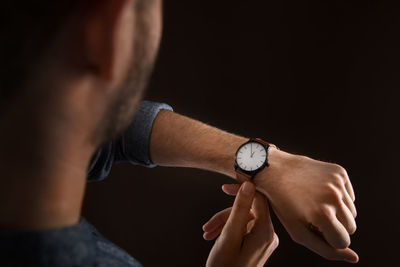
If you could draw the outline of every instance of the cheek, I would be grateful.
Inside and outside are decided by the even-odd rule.
[[[163,24],[162,21],[163,18],[162,13],[162,0],[156,0],[156,2],[154,10],[154,33],[155,36],[154,37],[156,44],[156,46],[158,46],[161,39],[162,28]]]
[[[145,51],[145,60],[147,64],[151,64],[154,62],[159,46],[161,38],[162,26],[162,1],[158,0],[147,0],[148,2],[142,9],[138,10],[136,20],[137,31],[138,35],[134,37],[141,38],[136,41],[146,45],[146,47],[142,49]]]
[[[117,45],[115,52],[116,60],[117,62],[116,67],[116,71],[117,77],[119,81],[123,80],[130,68],[131,63],[133,54],[134,22],[132,11],[131,13],[129,9],[127,9],[121,18],[120,22],[121,24],[119,28]]]

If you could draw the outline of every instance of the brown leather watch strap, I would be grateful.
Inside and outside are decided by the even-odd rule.
[[[263,140],[259,138],[254,138],[253,140],[258,142],[264,145],[265,146],[269,145],[270,146],[275,148],[278,149],[276,145],[270,143]]]
[[[236,169],[236,175],[238,182],[243,183],[243,182],[251,180],[251,176],[245,173],[238,169]]]

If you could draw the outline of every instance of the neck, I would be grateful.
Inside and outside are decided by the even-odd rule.
[[[84,193],[87,173],[87,167],[94,149],[85,138],[77,139],[78,134],[71,125],[70,131],[66,131],[64,126],[62,130],[46,118],[46,125],[43,125],[43,121],[28,119],[26,114],[18,119],[18,114],[9,118],[6,123],[3,118],[2,124],[8,127],[1,127],[0,140],[0,230],[37,230],[62,227],[75,224],[79,221]]]

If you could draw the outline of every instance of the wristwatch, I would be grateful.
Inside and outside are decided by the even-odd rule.
[[[234,168],[236,173],[237,179],[241,183],[245,181],[252,180],[256,174],[265,168],[269,166],[268,160],[268,156],[270,147],[278,148],[276,146],[263,140],[259,138],[251,138],[250,140],[240,146],[237,151],[235,155],[235,164]]]

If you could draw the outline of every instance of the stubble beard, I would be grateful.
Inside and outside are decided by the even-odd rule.
[[[128,73],[128,75],[115,96],[109,105],[102,120],[99,125],[94,138],[93,137],[95,144],[103,144],[118,137],[122,132],[126,130],[130,123],[131,123],[142,98],[152,72],[158,48],[154,48],[150,46],[150,36],[146,32],[147,25],[141,30],[142,34],[142,38],[136,38],[134,45],[134,50],[135,60],[132,60]]]

